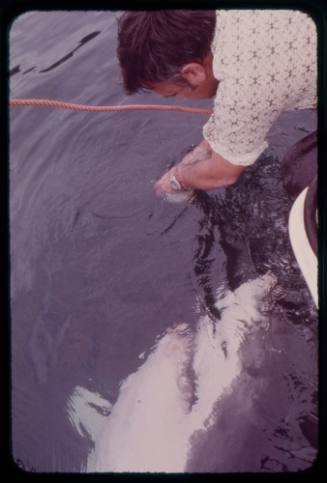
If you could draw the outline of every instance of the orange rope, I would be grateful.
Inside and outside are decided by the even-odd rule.
[[[162,105],[150,104],[144,105],[138,104],[134,104],[118,106],[99,106],[78,104],[50,99],[10,99],[8,103],[12,106],[41,106],[60,109],[65,109],[77,111],[96,112],[124,112],[138,110],[153,110],[166,111],[187,112],[197,114],[208,114],[212,113],[212,109],[198,108],[176,105]]]

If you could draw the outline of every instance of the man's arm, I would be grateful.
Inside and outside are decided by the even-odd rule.
[[[184,157],[181,162],[170,170],[156,183],[155,188],[158,194],[167,192],[171,194],[174,190],[170,183],[172,176],[175,176],[177,180],[185,190],[190,189],[198,189],[207,190],[223,186],[231,185],[236,182],[241,174],[245,170],[244,166],[235,165],[229,162],[217,153],[213,151],[207,141],[203,140],[195,149]]]

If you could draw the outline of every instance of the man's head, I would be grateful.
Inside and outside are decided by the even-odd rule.
[[[219,82],[214,78],[212,70],[212,56],[210,47],[214,34],[216,18],[214,10],[159,10],[157,11],[133,11],[125,13],[119,18],[118,33],[118,47],[117,51],[126,91],[131,94],[141,89],[150,89],[166,97],[181,97],[193,99],[200,99],[214,96]]]

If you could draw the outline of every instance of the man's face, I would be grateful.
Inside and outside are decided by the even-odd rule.
[[[197,100],[213,97],[216,93],[218,85],[218,80],[214,77],[212,64],[213,60],[211,52],[210,54],[209,52],[202,62],[191,62],[186,64],[181,67],[180,72],[181,81],[171,81],[149,82],[148,87],[155,92],[164,97],[173,97],[186,99]]]
[[[149,84],[149,88],[158,94],[162,96],[167,98],[172,97],[183,99],[199,100],[201,99],[210,98],[214,96],[217,90],[218,82],[216,79],[206,79],[200,83],[196,85],[192,85],[188,82],[180,83],[169,81],[156,82]]]

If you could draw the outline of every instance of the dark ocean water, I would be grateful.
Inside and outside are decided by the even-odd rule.
[[[152,352],[156,339],[182,320],[195,332],[201,314],[217,324],[221,315],[215,304],[218,289],[226,293],[268,272],[274,276],[275,283],[261,309],[265,314],[266,324],[244,340],[239,356],[243,369],[230,390],[221,397],[217,420],[194,445],[185,470],[190,472],[261,471],[297,471],[307,468],[314,461],[317,449],[317,312],[293,255],[288,237],[287,224],[291,202],[281,183],[280,160],[289,146],[316,128],[316,112],[309,110],[283,114],[270,131],[270,147],[233,187],[197,194],[192,203],[171,204],[155,197],[152,184],[167,168],[201,140],[201,128],[207,117],[181,113],[137,112],[125,114],[79,113],[32,107],[13,107],[10,113],[10,235],[11,271],[12,397],[12,453],[17,464],[30,471],[77,472],[84,470],[93,442],[79,413],[79,427],[67,408],[77,386],[114,406],[123,382]],[[32,12],[16,19],[10,33],[10,98],[50,98],[86,104],[165,103],[152,93],[127,97],[122,89],[116,55],[116,12]],[[210,101],[191,105],[210,107]],[[92,404],[101,413],[100,402]]]

